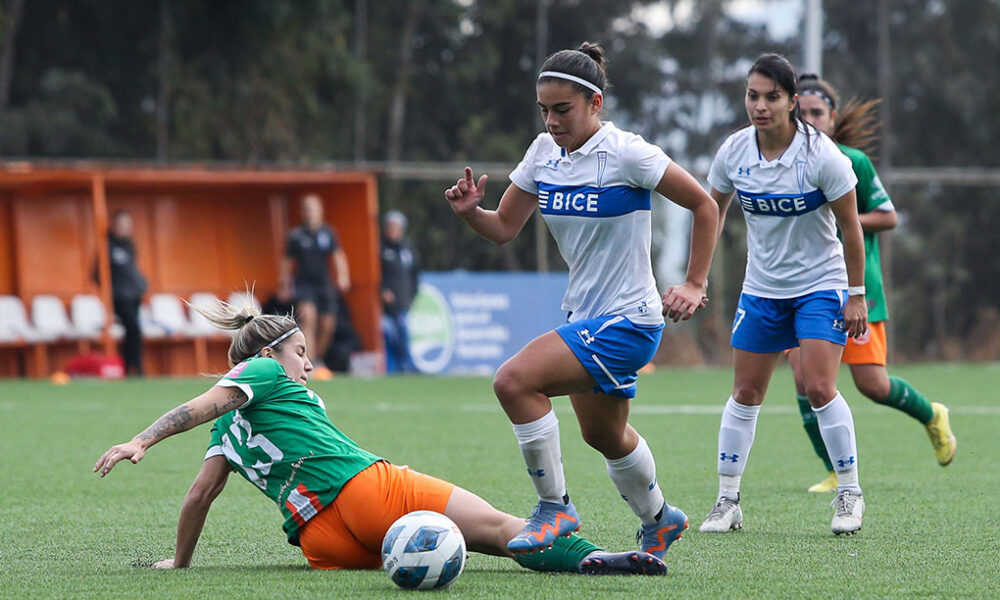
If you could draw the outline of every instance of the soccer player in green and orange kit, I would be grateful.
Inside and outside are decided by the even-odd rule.
[[[888,318],[877,233],[896,227],[897,216],[892,203],[864,149],[875,141],[875,130],[878,124],[873,111],[879,101],[851,102],[838,114],[838,100],[836,92],[830,84],[813,74],[802,74],[799,79],[799,104],[805,120],[831,137],[850,160],[858,179],[857,192],[858,211],[864,235],[866,263],[865,268],[866,297],[869,305],[869,334],[857,339],[848,339],[841,361],[849,365],[857,389],[874,402],[895,408],[911,416],[925,426],[940,465],[946,466],[952,462],[956,449],[956,440],[950,428],[947,408],[941,403],[929,401],[906,380],[888,374],[885,322]],[[798,350],[794,348],[788,356],[794,371],[799,406],[805,427],[816,452],[824,462],[829,474],[825,479],[809,488],[809,492],[828,492],[837,488],[837,479],[804,390]]]
[[[282,514],[288,542],[299,547],[313,568],[377,569],[381,564],[380,548],[387,529],[398,517],[418,509],[443,513],[457,524],[472,551],[510,557],[528,569],[601,575],[608,574],[665,575],[667,567],[659,558],[642,551],[607,553],[578,535],[558,537],[549,552],[513,556],[506,543],[520,532],[526,521],[499,511],[475,494],[453,484],[389,462],[359,447],[330,421],[323,400],[306,386],[313,369],[302,332],[290,316],[261,315],[253,306],[237,309],[222,301],[214,307],[196,309],[218,328],[235,331],[228,355],[231,370],[208,391],[168,412],[128,442],[110,447],[92,469],[103,477],[122,459],[138,463],[150,447],[168,437],[214,419],[207,454],[180,510],[175,556],[152,565],[157,568],[189,567],[210,506],[225,486],[231,472],[236,471],[277,504]]]

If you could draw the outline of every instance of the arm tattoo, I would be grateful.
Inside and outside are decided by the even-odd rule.
[[[214,417],[218,417],[246,402],[247,398],[246,394],[238,388],[232,388],[227,397],[225,402],[221,406],[217,404],[213,404],[214,413]]]
[[[143,432],[139,437],[144,440],[158,440],[178,432],[184,431],[190,427],[194,419],[188,406],[186,404],[178,407],[161,417]]]

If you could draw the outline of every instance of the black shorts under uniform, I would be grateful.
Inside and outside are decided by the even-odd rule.
[[[336,314],[338,309],[339,294],[330,283],[322,284],[314,284],[296,281],[294,287],[295,303],[310,302],[316,306],[317,313],[321,315]]]

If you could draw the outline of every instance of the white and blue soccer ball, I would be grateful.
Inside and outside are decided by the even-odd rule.
[[[466,545],[464,537],[456,524],[443,514],[423,510],[409,513],[396,520],[389,528],[383,540],[381,555],[384,568],[394,582],[402,588],[411,589],[444,588],[454,582],[462,572],[466,561]]]

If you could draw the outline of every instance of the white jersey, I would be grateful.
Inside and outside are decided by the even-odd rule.
[[[517,187],[538,197],[539,208],[569,268],[569,283],[561,307],[570,313],[570,321],[609,315],[623,315],[637,324],[662,325],[662,304],[652,272],[650,255],[651,235],[651,190],[657,186],[670,162],[665,153],[638,135],[620,130],[608,121],[579,150],[568,152],[557,145],[548,133],[539,134],[509,178]]]
[[[850,161],[827,136],[810,127],[808,145],[801,124],[791,144],[779,158],[768,162],[759,151],[755,129],[751,126],[732,134],[720,148],[711,166],[708,181],[713,188],[722,193],[735,192],[746,219],[748,256],[743,293],[770,298],[792,298],[822,290],[847,289],[848,281],[842,243],[838,240],[836,219],[829,204],[851,191],[857,183]]]

